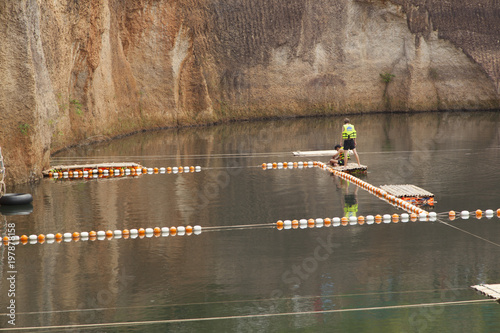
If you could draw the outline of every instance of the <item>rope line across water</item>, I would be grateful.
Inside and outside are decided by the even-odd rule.
[[[88,328],[117,327],[151,325],[194,322],[224,320],[247,319],[258,318],[277,317],[290,316],[327,314],[370,311],[393,310],[424,307],[443,306],[453,306],[475,304],[480,304],[488,302],[496,302],[496,300],[490,299],[484,299],[482,300],[468,300],[430,303],[426,303],[386,306],[358,308],[338,309],[295,312],[256,314],[197,318],[173,319],[154,320],[144,321],[116,322],[88,324],[59,325],[49,326],[27,327],[7,328],[9,329],[0,328],[0,331],[10,330],[8,331],[21,330],[27,331],[42,330],[52,330]]]

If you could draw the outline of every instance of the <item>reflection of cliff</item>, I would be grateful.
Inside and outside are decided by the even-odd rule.
[[[484,0],[471,4],[466,0],[455,1],[452,8],[445,0],[425,4],[418,0],[366,1],[343,0],[334,2],[297,0],[282,2],[243,0],[236,2],[199,0],[158,2],[144,0],[62,1],[41,4],[37,2],[6,2],[1,8],[0,24],[10,29],[0,32],[3,49],[0,58],[2,84],[0,88],[0,136],[11,182],[39,176],[42,169],[47,167],[50,152],[68,145],[156,127],[206,123],[214,121],[303,114],[334,114],[338,112],[393,110],[486,109],[498,107],[499,52],[497,19],[498,4]],[[384,73],[395,75],[392,82],[385,85],[379,76]]]

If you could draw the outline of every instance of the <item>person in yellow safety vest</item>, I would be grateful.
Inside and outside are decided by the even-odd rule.
[[[345,117],[344,122],[344,124],[342,128],[342,132],[343,148],[345,151],[352,150],[356,158],[358,165],[362,165],[360,163],[359,157],[356,150],[356,131],[354,127],[355,126],[351,124],[349,119]],[[344,161],[344,165],[347,165],[347,161]]]
[[[333,167],[345,165],[344,164],[344,154],[346,154],[346,153],[343,148],[338,144],[334,147],[336,151],[332,157],[330,161],[330,165],[335,166]],[[349,155],[348,158],[349,160]]]

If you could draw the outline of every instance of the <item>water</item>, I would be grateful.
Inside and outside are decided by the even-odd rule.
[[[8,248],[2,244],[0,313],[9,314],[8,303],[15,299],[15,327],[2,315],[0,329],[30,327],[29,331],[152,332],[284,332],[295,331],[318,332],[380,332],[495,331],[500,320],[500,306],[469,287],[481,283],[499,284],[500,224],[498,217],[449,221],[444,215],[440,222],[415,222],[281,230],[272,227],[277,220],[342,217],[349,208],[357,215],[403,213],[353,184],[346,184],[318,168],[262,170],[261,163],[320,160],[327,162],[328,157],[308,158],[293,157],[291,151],[332,149],[339,139],[342,117],[230,124],[221,126],[142,133],[106,143],[67,150],[53,157],[52,165],[61,164],[134,161],[148,167],[201,166],[202,172],[146,175],[116,179],[64,180],[45,179],[39,184],[9,190],[34,194],[33,213],[26,215],[3,215],[2,236],[10,224],[18,235],[198,225],[204,227],[201,235],[136,238],[19,245],[15,246],[15,297],[10,295]],[[498,189],[500,185],[500,112],[464,112],[351,116],[358,132],[358,150],[362,164],[368,165],[369,172],[361,178],[372,184],[414,184],[436,194],[436,205],[424,208],[437,212],[500,208]]]

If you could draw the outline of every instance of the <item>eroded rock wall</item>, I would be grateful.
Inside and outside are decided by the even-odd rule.
[[[348,113],[353,112],[459,109],[493,109],[499,107],[500,5],[490,0],[467,1],[381,0],[298,0],[279,1],[259,0],[88,0],[33,0],[13,1],[3,0],[0,4],[0,142],[8,169],[9,184],[40,176],[41,170],[49,167],[49,153],[70,145],[104,139],[144,129],[263,117]]]

